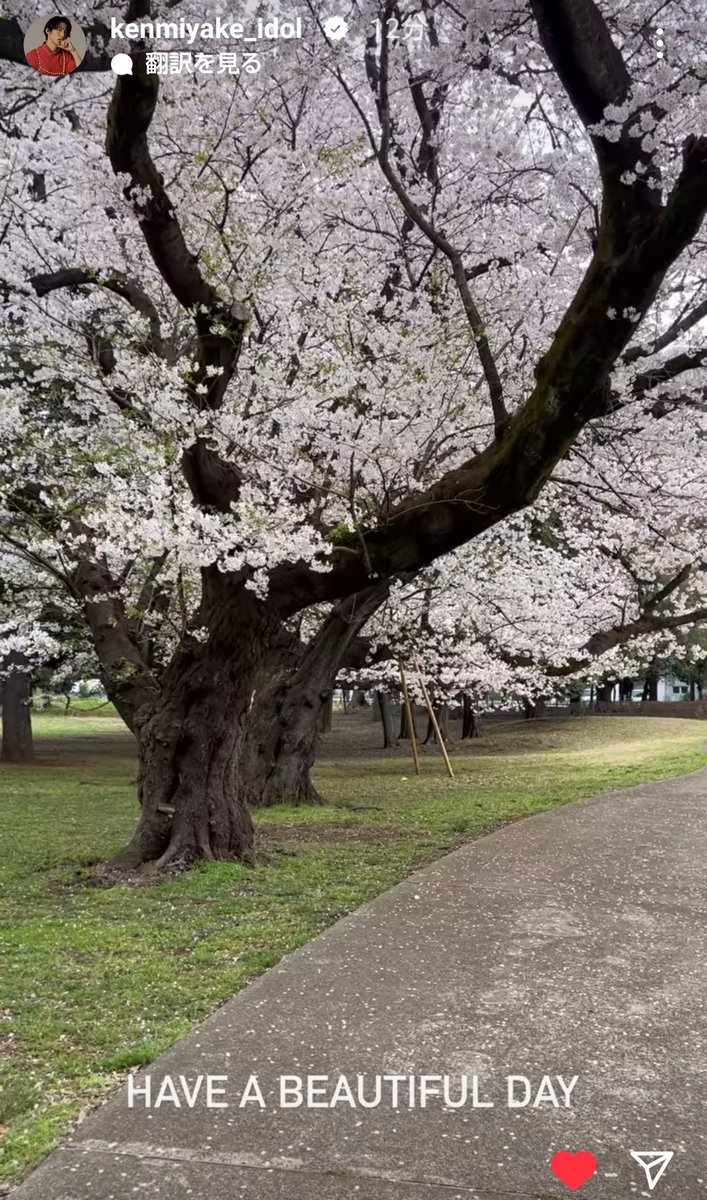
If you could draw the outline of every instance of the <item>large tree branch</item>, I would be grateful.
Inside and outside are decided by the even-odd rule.
[[[149,326],[150,336],[145,342],[146,347],[160,357],[172,362],[175,357],[171,344],[162,338],[159,314],[154,303],[143,289],[135,282],[120,272],[111,272],[107,275],[98,276],[89,270],[81,268],[66,268],[55,272],[38,274],[30,278],[30,282],[38,297],[43,297],[51,292],[65,287],[70,288],[86,285],[93,285],[104,288],[127,301],[133,309],[146,318]]]
[[[633,386],[633,393],[636,398],[643,398],[647,392],[658,386],[672,381],[689,371],[697,369],[707,364],[707,346],[701,350],[690,353],[685,352],[647,370],[636,376]]]
[[[152,301],[138,284],[117,272],[101,278],[82,268],[67,268],[59,271],[33,276],[30,281],[37,295],[41,297],[54,290],[92,284],[103,287],[127,300],[135,310],[147,317],[150,325],[150,337],[145,344],[161,357],[173,362],[175,356],[172,346],[162,338],[158,312]],[[201,439],[183,453],[182,462],[185,476],[197,503],[226,511],[238,497],[243,477],[237,466],[223,461],[216,452]],[[103,373],[108,377],[114,368],[114,355],[110,343],[105,343],[94,334],[93,341]],[[134,400],[121,389],[111,389],[111,396],[123,411],[136,413]]]
[[[297,672],[305,682],[314,674],[322,669],[333,677],[345,660],[349,662],[361,655],[361,640],[358,635],[363,628],[388,597],[390,588],[389,581],[385,581],[339,602],[331,611],[307,646]]]
[[[406,499],[392,512],[387,528],[360,533],[366,540],[366,558],[356,555],[353,538],[334,560],[335,570],[312,589],[333,596],[362,588],[368,565],[381,576],[420,568],[533,501],[557,462],[565,454],[587,422],[605,411],[611,371],[656,297],[669,268],[697,234],[707,211],[707,138],[691,136],[685,141],[682,171],[663,207],[653,172],[647,168],[636,140],[625,130],[617,142],[593,137],[602,180],[603,204],[596,251],[583,280],[560,325],[550,347],[536,367],[537,384],[526,403],[511,421],[502,440],[447,475],[425,493]],[[588,126],[600,121],[608,104],[622,104],[630,96],[631,78],[594,0],[531,0],[543,44],[581,119]],[[281,567],[274,576],[304,598],[314,583],[311,573]],[[641,161],[643,173],[627,183],[622,176]],[[406,209],[406,200],[391,178],[391,185]]]
[[[0,537],[49,576],[57,578],[81,607],[92,635],[95,649],[101,668],[101,675],[109,695],[126,724],[133,731],[137,711],[157,693],[157,683],[139,647],[139,632],[134,621],[126,613],[118,582],[111,574],[106,563],[95,556],[90,533],[77,517],[70,520],[72,534],[83,540],[83,556],[75,567],[62,570],[43,556],[24,548],[16,535],[10,535],[2,528]],[[26,521],[29,530],[36,524],[46,533],[56,532],[57,519],[47,506],[40,483],[30,483],[9,497],[11,511]]]
[[[658,353],[677,340],[682,334],[688,331],[707,317],[707,298],[692,310],[673,323],[650,347],[640,346],[631,347],[624,357],[625,363],[631,363],[639,359]]]
[[[549,675],[568,674],[589,665],[592,660],[619,646],[627,643],[647,634],[662,632],[690,625],[695,625],[707,621],[707,607],[700,607],[684,613],[659,615],[653,612],[645,611],[636,621],[594,634],[587,642],[585,647],[590,657],[570,667],[548,671]]]
[[[562,664],[551,664],[543,663],[526,654],[511,655],[501,652],[501,657],[509,666],[539,670],[550,679],[566,678],[589,670],[601,656],[642,636],[700,624],[707,621],[707,607],[701,607],[682,613],[660,615],[646,609],[634,622],[621,623],[593,634],[584,644],[581,653]]]
[[[643,219],[637,219],[632,243],[608,257],[599,247],[549,349],[536,368],[537,384],[527,401],[512,419],[504,437],[424,491],[405,500],[394,509],[385,527],[363,532],[371,570],[380,577],[422,568],[438,556],[462,544],[533,501],[553,469],[588,421],[604,413],[611,370],[634,334],[637,324],[652,305],[668,267],[696,235],[707,209],[707,139],[702,140],[686,153],[686,165],[665,209],[658,210],[648,237]],[[273,585],[287,590],[293,604],[299,606],[361,589],[372,579],[353,537],[331,554],[334,569],[326,576],[301,567],[282,566],[274,572]]]
[[[272,585],[292,609],[361,590],[374,579],[417,570],[531,503],[587,422],[606,412],[612,370],[657,296],[667,271],[697,234],[707,210],[707,138],[689,137],[685,143],[683,169],[663,207],[655,173],[642,159],[643,150],[625,127],[616,142],[593,135],[602,183],[603,202],[595,254],[549,348],[536,366],[536,387],[505,428],[503,437],[423,492],[406,498],[391,512],[385,527],[361,530],[340,541],[329,557],[333,570],[321,575],[301,564],[279,566],[272,574]],[[588,126],[600,121],[608,104],[620,104],[629,98],[632,80],[594,0],[531,0],[538,22],[541,40],[582,121]],[[383,172],[404,211],[436,245],[440,238],[426,217],[416,210],[388,159],[390,132],[382,67],[387,39],[383,39],[380,91],[381,145],[359,103],[339,72],[339,80],[359,113]],[[639,164],[643,172],[626,180],[624,176]],[[454,253],[453,247],[438,244],[444,254]],[[365,554],[356,544],[365,540]]]
[[[131,177],[124,194],[136,204],[139,223],[149,250],[161,275],[180,304],[191,313],[196,327],[198,368],[191,382],[191,395],[197,408],[219,409],[236,369],[249,316],[246,306],[240,300],[227,304],[204,276],[194,255],[189,251],[161,175],[157,170],[149,152],[147,133],[155,111],[158,92],[158,76],[147,76],[144,55],[134,60],[133,75],[118,78],[109,109],[106,146],[114,171]],[[200,439],[182,456],[185,475],[197,503],[211,505],[226,512],[239,494],[242,476],[238,468],[221,460],[214,450]]]
[[[533,501],[553,469],[588,422],[604,413],[611,371],[655,299],[667,270],[697,234],[707,209],[707,138],[690,138],[685,147],[684,166],[665,207],[657,209],[648,228],[639,203],[631,239],[625,245],[626,229],[622,230],[618,245],[612,241],[613,216],[605,209],[598,248],[548,350],[536,367],[537,384],[523,407],[514,415],[503,438],[443,477],[426,491],[407,498],[392,511],[387,526],[358,533],[330,555],[334,570],[324,576],[301,566],[281,566],[273,574],[273,586],[286,590],[294,608],[362,589],[375,576],[391,576],[427,565],[440,554],[452,550]],[[366,557],[357,552],[356,540],[365,536]]]
[[[594,0],[530,0],[541,41],[582,123],[590,131],[603,183],[603,225],[614,251],[633,237],[637,219],[650,219],[660,206],[659,176],[653,159],[642,147],[643,133],[637,129],[631,130],[631,120],[625,121],[617,140],[610,140],[595,132],[594,127],[602,123],[608,106],[621,106],[631,99],[632,80],[621,53],[612,38],[603,16]]]
[[[597,631],[586,640],[579,654],[562,664],[544,664],[527,654],[513,655],[500,652],[504,662],[515,667],[540,669],[548,678],[563,678],[589,669],[597,658],[620,645],[625,645],[641,636],[697,624],[707,621],[707,607],[701,607],[682,613],[657,613],[656,609],[680,588],[689,578],[693,571],[693,564],[688,563],[642,604],[639,616],[632,622],[619,622],[609,628]],[[621,557],[621,563],[640,587],[638,578]]]
[[[134,732],[137,713],[157,695],[158,686],[155,677],[147,665],[131,630],[130,622],[119,594],[117,584],[105,565],[87,558],[79,563],[72,580],[73,591],[81,598],[86,619],[101,667],[101,676],[107,693],[128,727]]]
[[[133,74],[118,78],[108,112],[106,148],[115,174],[129,176],[125,197],[133,202],[144,238],[158,270],[179,303],[192,314],[198,337],[198,369],[194,376],[192,391],[195,404],[201,408],[219,409],[237,364],[249,316],[245,305],[238,300],[227,304],[204,276],[196,259],[187,247],[180,224],[165,188],[163,178],[156,168],[149,152],[147,133],[155,111],[158,92],[158,75],[147,75],[144,54],[133,59]]]
[[[668,581],[655,592],[643,605],[643,613],[650,614],[654,613],[657,607],[662,603],[685,583],[693,572],[693,564],[688,563]]]

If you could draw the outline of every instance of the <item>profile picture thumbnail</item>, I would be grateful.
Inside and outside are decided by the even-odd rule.
[[[26,60],[30,66],[43,75],[52,77],[69,75],[80,65],[85,55],[87,46],[86,38],[79,24],[68,16],[56,14],[38,18],[32,22],[25,36],[24,49]]]

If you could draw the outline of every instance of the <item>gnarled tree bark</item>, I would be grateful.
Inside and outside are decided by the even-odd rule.
[[[382,583],[337,604],[303,651],[295,668],[278,669],[271,664],[271,680],[257,691],[249,719],[242,767],[248,802],[255,807],[285,803],[292,805],[324,803],[310,777],[320,737],[322,713],[331,699],[337,676],[346,658],[349,668],[359,664],[366,649],[354,645],[358,634],[388,594],[389,583]]]
[[[242,776],[242,756],[249,713],[260,670],[280,631],[281,617],[276,608],[257,599],[252,592],[211,567],[203,572],[204,598],[200,615],[208,634],[204,642],[193,640],[180,648],[166,671],[158,697],[140,708],[136,721],[139,756],[139,796],[142,814],[132,840],[114,862],[118,867],[133,868],[150,863],[159,868],[172,864],[186,865],[198,859],[239,859],[246,862],[252,859],[254,832],[248,805],[247,786]]]

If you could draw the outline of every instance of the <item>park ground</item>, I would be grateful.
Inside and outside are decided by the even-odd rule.
[[[147,1064],[239,988],[345,914],[393,885],[420,865],[504,823],[602,792],[687,773],[707,763],[703,722],[676,719],[591,717],[491,725],[481,741],[456,746],[453,756],[456,779],[447,779],[440,756],[431,748],[423,756],[422,777],[416,780],[404,745],[383,753],[369,712],[337,716],[316,771],[316,781],[328,804],[321,808],[271,809],[258,815],[259,861],[254,870],[227,863],[207,864],[185,875],[106,886],[93,865],[125,843],[136,820],[134,744],[118,720],[100,713],[36,716],[37,765],[0,769],[0,916],[3,926],[0,955],[0,1193],[22,1178],[90,1106],[105,1097],[132,1067]]]

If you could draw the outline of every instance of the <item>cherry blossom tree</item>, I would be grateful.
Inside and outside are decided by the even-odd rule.
[[[686,558],[686,546],[692,540],[686,528],[675,527],[673,543],[651,531],[644,546],[635,539],[637,528],[628,520],[617,523],[614,533],[608,518],[589,526],[587,508],[572,510],[570,528],[559,523],[550,484],[541,503],[419,574],[411,583],[394,587],[389,600],[367,629],[367,659],[359,672],[348,672],[347,677],[389,691],[398,691],[400,660],[412,671],[412,687],[422,701],[415,679],[421,673],[431,691],[442,703],[469,692],[479,706],[487,704],[491,694],[510,702],[533,699],[573,680],[618,678],[676,650],[686,632],[699,629],[707,620],[707,577],[701,544],[693,544],[692,558]],[[595,518],[603,513],[592,498]]]
[[[250,855],[253,831],[247,803],[263,786],[277,680],[303,663],[292,643],[299,615],[316,605],[323,620],[364,621],[394,581],[411,577],[540,500],[547,485],[562,512],[603,475],[608,440],[640,478],[660,456],[682,498],[691,485],[680,464],[699,454],[705,350],[704,246],[699,234],[707,204],[707,140],[697,135],[704,110],[704,37],[697,0],[677,4],[668,57],[657,56],[646,1],[500,0],[468,5],[422,4],[423,42],[374,38],[373,26],[409,15],[403,5],[363,3],[351,7],[360,35],[348,48],[328,46],[310,9],[311,39],[285,46],[259,75],[230,82],[196,75],[161,81],[145,72],[144,46],[133,46],[134,70],[110,87],[99,68],[64,81],[29,79],[8,32],[4,86],[4,290],[10,312],[3,352],[2,528],[38,560],[61,572],[84,608],[109,693],[136,731],[140,755],[140,822],[119,862],[128,866]],[[144,632],[156,605],[172,615],[151,662]],[[91,65],[106,62],[97,41]]]
[[[94,647],[83,618],[80,606],[67,588],[57,586],[57,580],[43,563],[34,563],[31,552],[3,547],[0,542],[0,705],[2,709],[2,761],[27,762],[34,758],[31,711],[33,686],[44,686],[52,693],[67,692],[76,681],[95,678],[99,669]]]
[[[12,555],[0,550],[0,706],[2,710],[2,733],[0,757],[4,762],[29,762],[34,756],[31,717],[31,675],[42,665],[56,656],[61,646],[42,619],[44,607],[49,596],[46,579],[32,570],[30,564],[21,556]]]

